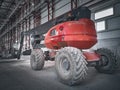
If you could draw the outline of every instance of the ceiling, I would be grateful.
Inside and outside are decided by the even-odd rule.
[[[16,3],[15,4],[16,0],[0,0],[0,28],[8,18],[8,17],[15,7]]]

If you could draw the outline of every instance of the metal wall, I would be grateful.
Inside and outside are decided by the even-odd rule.
[[[103,48],[107,48],[112,50],[117,57],[115,58],[119,59],[120,57],[120,1],[118,0],[109,0],[108,2],[99,4],[100,5],[95,6],[91,8],[92,12],[92,18],[96,23],[101,21],[105,21],[105,30],[99,31],[97,33],[98,39],[98,43],[92,48],[94,49]],[[108,16],[101,18],[97,20],[95,20],[95,13],[106,9],[110,8],[112,7],[113,9],[113,15]]]

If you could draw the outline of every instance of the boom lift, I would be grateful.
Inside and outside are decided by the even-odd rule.
[[[88,66],[92,66],[95,67],[98,72],[105,73],[113,73],[116,69],[116,60],[114,54],[109,50],[105,48],[101,48],[97,50],[92,50],[86,51],[89,49],[97,43],[97,37],[94,22],[90,19],[91,11],[86,7],[79,7],[79,8],[72,11],[66,18],[62,19],[56,20],[55,24],[50,24],[47,28],[47,29],[43,28],[46,26],[42,26],[41,29],[44,33],[34,33],[34,37],[36,36],[33,41],[33,49],[31,55],[30,61],[31,67],[34,70],[40,70],[43,68],[45,60],[55,60],[55,66],[57,75],[60,81],[68,85],[74,85],[78,84],[84,80],[87,76]],[[40,44],[42,40],[44,40],[44,45],[49,49],[45,51],[40,47]],[[45,33],[45,31],[48,31],[45,36],[45,38],[44,39],[42,35]],[[21,44],[20,50],[21,51],[22,46],[22,42]],[[20,56],[20,51],[19,53],[18,56]],[[38,30],[39,32],[41,31],[39,30]]]

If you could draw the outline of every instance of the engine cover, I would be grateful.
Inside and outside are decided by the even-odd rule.
[[[45,37],[45,44],[47,48],[54,49],[60,49],[62,47],[70,46],[75,47],[81,49],[88,49],[90,48],[97,43],[97,38],[94,22],[92,20],[85,18],[83,18],[77,21],[69,21],[61,23],[57,25],[56,25],[50,29],[47,33]]]

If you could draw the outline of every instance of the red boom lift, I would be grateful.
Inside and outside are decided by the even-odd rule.
[[[116,60],[113,53],[109,50],[105,48],[103,48],[96,50],[92,50],[86,51],[86,49],[89,49],[97,43],[97,37],[94,23],[90,18],[90,10],[86,7],[79,7],[81,8],[76,11],[74,11],[70,14],[69,15],[66,20],[56,22],[56,26],[55,24],[51,29],[49,29],[45,36],[45,46],[51,50],[45,51],[44,51],[40,48],[35,48],[32,50],[31,57],[30,61],[32,69],[36,70],[40,70],[43,68],[45,60],[55,60],[55,66],[57,74],[58,77],[60,81],[68,85],[73,85],[78,84],[86,78],[88,69],[88,66],[94,66],[99,72],[106,73],[112,73],[115,71],[116,67]],[[37,39],[37,44],[39,43]]]

